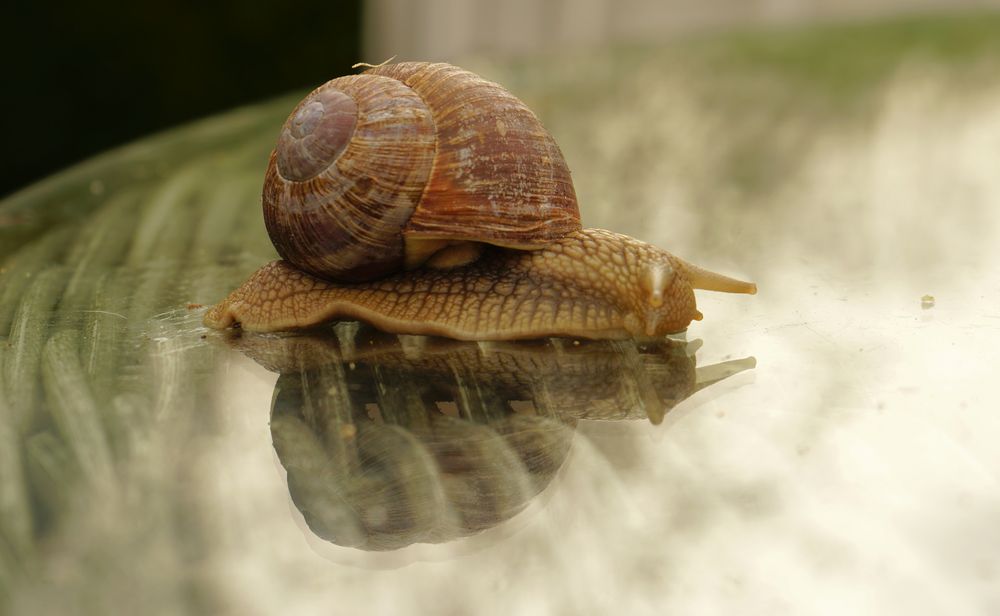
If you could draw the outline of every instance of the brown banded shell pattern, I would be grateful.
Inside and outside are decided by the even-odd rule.
[[[303,270],[326,279],[346,281],[376,278],[402,267],[403,251],[400,233],[420,199],[432,168],[435,148],[433,119],[428,109],[414,91],[395,79],[368,75],[356,75],[333,79],[310,94],[296,107],[285,124],[267,170],[262,201],[267,232],[280,255]],[[356,107],[354,123],[341,120],[351,109]]]
[[[281,256],[303,270],[323,278],[347,282],[374,279],[403,268],[405,246],[427,240],[476,241],[517,248],[540,248],[580,227],[579,214],[569,171],[558,147],[534,114],[518,99],[498,85],[448,64],[404,63],[376,67],[363,74],[334,79],[307,96],[287,120],[267,171],[263,197],[265,220],[270,237]]]
[[[502,246],[525,248],[539,248],[581,227],[576,197],[568,167],[558,146],[535,115],[525,104],[502,87],[452,65],[409,62],[373,68],[368,73],[397,78],[417,92],[431,110],[437,130],[438,148],[433,170],[422,199],[404,231],[408,241],[415,238],[436,238],[479,241]]]

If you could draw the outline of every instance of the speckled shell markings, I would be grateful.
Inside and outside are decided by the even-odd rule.
[[[399,79],[415,91],[427,104],[436,126],[438,146],[434,167],[420,203],[404,231],[407,239],[434,238],[480,241],[507,247],[538,248],[581,228],[576,197],[569,171],[559,147],[531,110],[521,101],[499,85],[452,65],[410,62],[375,67],[366,73]]]
[[[405,246],[426,240],[479,241],[513,248],[540,248],[581,227],[571,176],[558,146],[531,111],[523,103],[500,86],[448,64],[404,63],[374,68],[364,74],[333,79],[307,96],[287,119],[266,173],[263,201],[267,230],[280,255],[298,267],[319,277],[346,282],[378,278],[403,268]]]
[[[314,91],[299,104],[285,123],[276,149],[271,156],[264,183],[263,204],[266,228],[279,254],[302,269],[322,278],[347,281],[377,278],[402,267],[403,249],[400,233],[420,199],[430,175],[435,149],[434,123],[427,107],[415,92],[395,79],[370,75],[356,75],[334,79]],[[350,120],[351,110],[356,110],[353,126]]]

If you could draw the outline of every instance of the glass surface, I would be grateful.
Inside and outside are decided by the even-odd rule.
[[[76,167],[0,203],[0,599],[15,613],[786,613],[987,613],[1000,610],[1000,457],[995,368],[999,339],[1000,117],[998,21],[978,16],[693,41],[675,46],[501,66],[468,64],[522,96],[553,132],[573,169],[585,224],[632,234],[706,267],[757,281],[761,293],[753,297],[698,293],[704,317],[683,338],[647,344],[561,340],[480,344],[387,335],[350,323],[295,337],[206,331],[201,312],[275,255],[264,231],[258,200],[263,167],[281,123],[298,96],[239,110],[139,142]]]

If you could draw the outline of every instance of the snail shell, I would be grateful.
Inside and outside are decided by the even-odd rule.
[[[534,115],[520,100],[498,85],[451,65],[413,62],[376,67],[362,74],[336,78],[317,88],[295,108],[284,125],[266,172],[263,199],[265,224],[279,255],[300,269],[324,279],[345,282],[368,280],[420,265],[440,248],[460,242],[481,242],[510,248],[539,249],[582,227],[568,167],[556,143]]]

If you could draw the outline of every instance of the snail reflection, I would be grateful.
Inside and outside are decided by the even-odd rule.
[[[573,341],[560,339],[499,343],[474,343],[435,338],[389,335],[367,327],[344,324],[327,333],[288,337],[246,335],[233,338],[232,343],[266,368],[280,374],[272,400],[271,432],[279,459],[286,470],[291,497],[315,535],[336,544],[370,550],[392,550],[416,543],[441,543],[492,528],[517,514],[554,479],[569,453],[578,420],[663,419],[664,414],[695,391],[754,365],[752,357],[696,369],[693,354],[699,344],[666,340],[640,345],[630,341]]]

